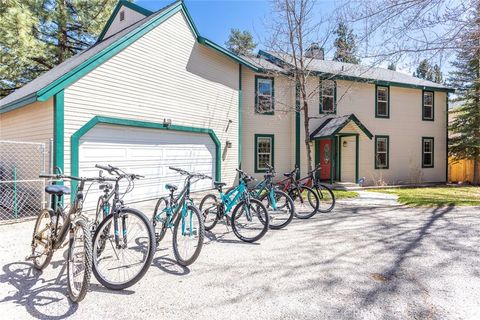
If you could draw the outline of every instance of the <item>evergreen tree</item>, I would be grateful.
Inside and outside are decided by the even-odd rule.
[[[477,31],[480,24],[480,19],[476,19],[477,24],[471,27],[466,34],[462,38],[462,47],[457,55],[457,59],[451,65],[456,69],[450,73],[449,84],[456,89],[456,97],[454,101],[461,102],[461,106],[451,111],[453,118],[449,128],[451,135],[449,139],[449,154],[458,160],[463,159],[469,159],[474,161],[474,176],[473,180],[474,184],[479,184],[480,140],[480,48],[478,45],[478,35]]]
[[[0,2],[0,98],[6,95],[37,77],[42,73],[61,63],[73,55],[91,46],[95,41],[105,24],[118,0],[11,0]]]
[[[433,81],[437,83],[443,83],[443,75],[440,68],[436,63],[434,67],[433,68],[433,72],[432,70],[433,76]]]
[[[396,66],[393,62],[389,64],[387,68],[389,70],[396,71]]]
[[[429,62],[427,62],[429,61],[425,59],[421,61],[414,74],[414,76],[420,78],[424,79],[429,80],[428,78],[431,78],[431,67]]]
[[[360,59],[356,57],[357,50],[356,37],[351,29],[344,23],[340,21],[335,32],[337,36],[334,43],[335,51],[333,60],[347,63],[351,63],[356,64],[360,63]]]
[[[253,40],[253,37],[249,31],[241,31],[238,29],[230,29],[230,35],[228,40],[225,44],[229,50],[237,54],[248,55],[252,54],[252,50],[256,47],[256,45]]]

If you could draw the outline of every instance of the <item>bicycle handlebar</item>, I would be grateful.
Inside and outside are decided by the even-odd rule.
[[[244,179],[250,180],[257,181],[257,179],[249,175],[244,171],[240,169],[236,168],[236,171],[239,172],[240,175],[243,176]]]
[[[170,170],[176,171],[182,175],[186,175],[190,178],[209,179],[213,180],[213,178],[207,175],[200,173],[191,173],[185,170],[179,168],[173,167],[169,167]]]
[[[117,167],[115,167],[109,164],[105,166],[103,165],[96,164],[95,167],[106,171],[110,174],[114,174],[122,178],[126,177],[132,180],[143,178],[146,176],[135,174],[126,173],[119,168]]]

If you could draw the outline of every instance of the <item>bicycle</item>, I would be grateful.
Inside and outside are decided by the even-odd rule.
[[[322,168],[318,164],[312,171],[308,172],[307,176],[298,180],[300,184],[311,188],[316,191],[319,199],[319,203],[318,212],[323,213],[327,213],[332,211],[335,206],[336,200],[334,192],[326,185],[321,183],[319,178],[315,177],[315,173],[316,173]]]
[[[70,299],[75,302],[79,302],[83,300],[87,292],[90,281],[92,269],[92,240],[87,218],[82,213],[84,198],[83,191],[86,182],[97,182],[99,178],[82,178],[65,175],[64,176],[60,168],[56,168],[59,174],[40,174],[39,178],[48,178],[58,180],[74,180],[79,182],[74,201],[71,205],[67,215],[62,204],[62,196],[71,194],[70,188],[62,185],[49,185],[45,188],[45,192],[53,196],[52,208],[41,210],[37,217],[31,243],[32,251],[31,255],[26,257],[26,260],[33,260],[34,267],[39,270],[43,270],[50,262],[56,250],[62,248],[68,244],[67,265],[67,277],[68,291]],[[64,243],[68,235],[68,242]]]
[[[292,199],[284,192],[275,187],[272,180],[276,173],[273,167],[266,163],[268,170],[264,175],[264,179],[255,185],[253,188],[249,189],[252,196],[261,201],[262,201],[267,209],[270,218],[269,227],[272,229],[280,229],[285,227],[292,221],[295,214],[295,207]]]
[[[239,184],[235,187],[223,194],[222,188],[227,184],[220,182],[214,182],[214,187],[219,192],[220,200],[213,194],[206,195],[201,201],[199,208],[203,215],[205,222],[205,230],[209,231],[213,229],[220,219],[226,218],[227,225],[231,225],[234,233],[240,240],[247,242],[255,242],[262,238],[268,230],[270,219],[266,208],[261,201],[253,198],[247,188],[247,182],[257,180],[248,175],[242,170],[236,169],[239,174]],[[234,209],[230,217],[227,215]]]
[[[120,181],[126,179],[129,184],[123,195],[133,190],[135,180],[143,177],[142,176],[125,172],[119,168],[109,165],[105,166],[97,164],[95,167],[105,171],[116,177],[108,178],[102,177],[103,181],[110,181],[114,183],[109,194],[105,193],[102,205],[97,212],[102,211],[105,215],[94,232],[93,241],[93,272],[97,280],[104,286],[113,290],[122,290],[135,284],[144,276],[151,264],[155,249],[155,234],[148,219],[141,211],[125,206],[120,193]],[[112,199],[111,205],[106,199]]]
[[[289,195],[293,201],[295,206],[296,212],[295,216],[300,219],[306,219],[310,218],[318,212],[319,204],[319,200],[318,196],[313,189],[307,186],[299,184],[296,178],[297,173],[300,169],[296,166],[295,169],[288,173],[284,173],[285,179],[281,181],[277,182],[277,186],[283,191]]]
[[[198,173],[191,173],[185,170],[172,167],[168,168],[186,177],[182,191],[175,196],[178,186],[171,184],[164,185],[170,192],[169,196],[159,198],[155,207],[151,222],[155,231],[156,243],[157,247],[166,234],[167,229],[173,230],[173,251],[177,262],[183,266],[188,266],[195,262],[199,255],[203,246],[205,227],[199,211],[190,197],[190,189],[192,184],[197,181],[203,179],[213,179],[206,175]]]

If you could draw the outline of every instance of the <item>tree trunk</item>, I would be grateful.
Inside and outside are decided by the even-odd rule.
[[[309,123],[309,107],[307,99],[306,88],[305,89],[305,85],[306,87],[305,80],[301,83],[301,87],[300,89],[302,94],[303,106],[302,108],[304,112],[304,126],[305,140],[304,140],[306,148],[307,162],[307,167],[309,172],[312,171],[312,154],[310,142]]]

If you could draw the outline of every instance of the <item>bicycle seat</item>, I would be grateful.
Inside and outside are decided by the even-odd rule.
[[[176,191],[179,188],[175,185],[171,184],[167,184],[166,183],[165,188],[172,192]]]
[[[290,172],[288,173],[284,173],[285,178],[286,177],[290,177],[293,176],[294,173]]]
[[[45,192],[49,194],[54,194],[59,196],[72,194],[70,188],[62,185],[50,185],[46,187],[45,188]]]
[[[226,186],[226,184],[227,183],[215,181],[213,182],[216,189],[217,188]]]
[[[264,174],[264,176],[265,179],[269,178],[273,178],[275,175],[272,173],[268,173]]]

